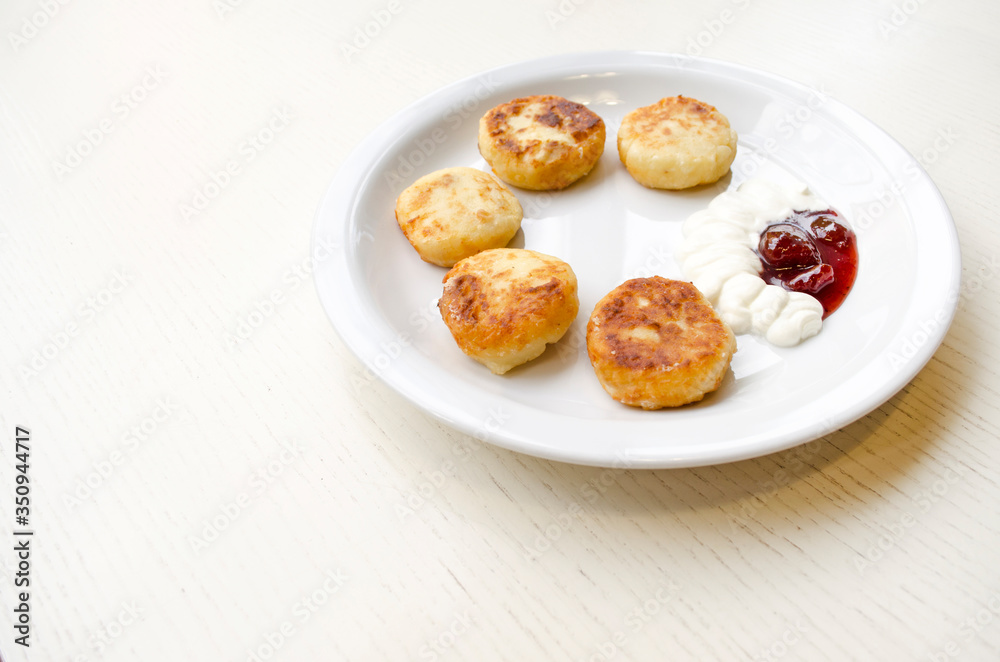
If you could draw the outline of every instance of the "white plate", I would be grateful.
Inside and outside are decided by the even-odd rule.
[[[646,468],[695,466],[733,461],[779,451],[823,436],[867,414],[903,387],[928,361],[946,333],[959,298],[960,259],[956,231],[945,202],[924,170],[901,146],[861,115],[816,91],[784,79],[728,63],[668,54],[617,52],[558,56],[499,68],[445,87],[402,110],[364,140],[341,168],[319,208],[313,240],[334,254],[317,264],[315,274],[320,299],[341,338],[368,368],[354,388],[380,378],[427,413],[483,441],[535,456],[588,465]],[[821,334],[792,349],[779,349],[749,335],[740,336],[730,376],[720,389],[697,405],[646,412],[615,403],[600,387],[588,361],[583,340],[586,321],[599,298],[629,277],[653,275],[681,277],[673,257],[681,222],[723,190],[753,175],[804,182],[843,214],[859,236],[860,265],[855,286],[844,305],[827,320]],[[529,94],[555,94],[589,105],[608,125],[606,150],[592,174],[562,192],[535,193],[514,189],[526,212],[522,230],[512,243],[559,257],[573,266],[580,284],[580,315],[563,340],[538,359],[498,377],[460,352],[435,308],[445,270],[420,261],[394,221],[394,198],[416,178],[439,168],[464,165],[489,170],[476,149],[478,118],[494,105]],[[632,181],[616,156],[616,129],[626,111],[678,93],[711,103],[727,116],[739,134],[738,156],[730,175],[716,185],[685,192],[652,191]]]

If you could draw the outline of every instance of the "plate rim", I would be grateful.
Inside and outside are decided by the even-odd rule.
[[[846,426],[878,408],[903,389],[926,366],[943,341],[953,321],[960,301],[961,254],[956,225],[944,197],[927,172],[895,138],[857,111],[829,95],[824,108],[841,122],[849,119],[849,126],[859,125],[916,163],[916,180],[912,185],[931,195],[942,215],[941,224],[949,239],[951,269],[945,284],[947,299],[936,304],[945,317],[893,380],[886,380],[876,392],[846,408],[835,420],[826,420],[786,434],[768,435],[768,443],[722,450],[713,445],[700,453],[690,451],[679,457],[670,454],[677,449],[645,449],[642,455],[629,455],[618,452],[582,454],[538,442],[529,435],[507,429],[484,431],[481,420],[472,421],[441,405],[442,397],[428,398],[413,379],[388,378],[380,373],[374,375],[399,395],[444,424],[486,443],[541,458],[580,465],[645,469],[693,467],[720,464],[764,456],[807,443]],[[667,52],[614,50],[559,54],[509,63],[466,76],[417,98],[384,120],[352,149],[328,186],[315,213],[311,238],[314,252],[320,242],[328,244],[329,237],[319,235],[324,220],[348,181],[355,192],[362,190],[369,177],[376,176],[369,150],[396,132],[391,131],[426,106],[489,76],[515,76],[505,84],[519,84],[517,72],[535,67],[551,78],[563,75],[551,69],[580,70],[597,66],[649,68],[677,68],[679,62],[696,70],[751,75],[756,81],[762,79],[800,94],[815,92],[809,86],[773,73],[722,60]],[[345,236],[342,245],[334,242],[333,259],[315,269],[313,281],[324,311],[340,338],[370,374],[372,368],[364,358],[365,343],[329,308],[320,275],[347,256],[350,218],[345,217],[337,223]],[[349,173],[359,164],[369,164],[361,177]],[[351,288],[344,288],[346,299],[357,293]]]

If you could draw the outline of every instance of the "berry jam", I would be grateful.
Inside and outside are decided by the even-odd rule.
[[[766,227],[760,237],[757,253],[761,259],[763,268],[760,276],[767,283],[780,286],[787,290],[806,293],[816,298],[823,306],[825,319],[842,304],[854,283],[858,265],[857,242],[854,232],[836,220],[840,217],[836,211],[830,209],[821,211],[794,211],[789,218]]]

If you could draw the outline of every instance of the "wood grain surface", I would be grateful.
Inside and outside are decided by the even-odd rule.
[[[0,651],[7,662],[111,660],[927,660],[1000,660],[1000,369],[995,330],[1000,321],[998,286],[1000,7],[982,0],[890,0],[805,3],[788,0],[715,0],[705,3],[562,0],[479,4],[447,1],[208,0],[152,3],[9,0],[0,11],[0,483]],[[819,440],[770,456],[720,466],[649,471],[573,466],[505,451],[445,427],[377,381],[338,339],[318,299],[312,277],[311,231],[318,202],[353,148],[390,115],[442,86],[498,65],[583,50],[663,50],[739,63],[796,80],[851,105],[899,141],[928,170],[955,216],[963,257],[962,299],[944,344],[912,382],[868,416]],[[30,648],[16,643],[19,560],[14,551],[15,429],[31,430]]]

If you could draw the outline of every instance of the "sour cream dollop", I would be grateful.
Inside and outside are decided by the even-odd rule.
[[[816,298],[801,292],[790,292],[779,286],[768,284],[759,275],[763,267],[755,250],[765,227],[789,217],[795,210],[824,209],[828,206],[804,185],[785,185],[759,178],[746,180],[737,190],[723,192],[711,201],[707,208],[691,215],[682,225],[683,240],[675,255],[683,275],[701,291],[736,334],[752,333],[761,336],[774,345],[784,347],[794,346],[820,332],[823,322],[823,306]]]

